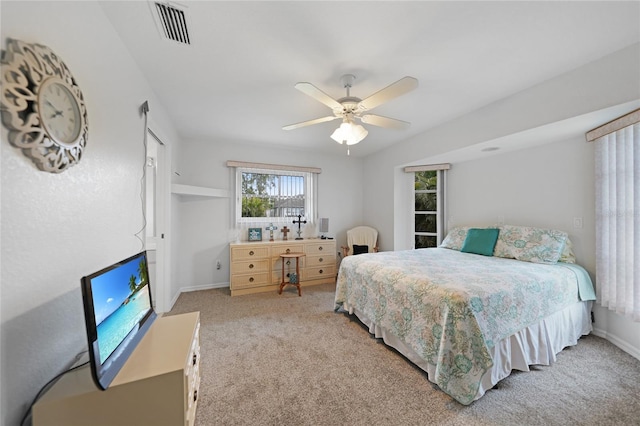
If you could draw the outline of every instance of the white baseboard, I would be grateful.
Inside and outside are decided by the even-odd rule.
[[[215,283],[196,286],[189,286],[181,287],[179,291],[175,295],[171,301],[169,307],[169,311],[172,309],[179,297],[183,292],[190,292],[195,291],[206,290],[216,288],[221,288],[230,287],[230,283],[226,282],[221,283]]]
[[[231,283],[225,282],[227,283],[215,283],[197,286],[193,286],[183,287],[180,289],[180,293],[184,292],[188,292],[218,288],[222,288],[229,287]]]
[[[628,353],[640,361],[640,348],[636,348],[617,336],[613,334],[598,328],[593,328],[592,334],[604,338],[624,351]]]

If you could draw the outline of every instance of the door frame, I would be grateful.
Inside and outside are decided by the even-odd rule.
[[[159,313],[168,312],[171,308],[169,304],[171,268],[170,232],[171,216],[171,148],[169,140],[162,131],[160,126],[148,115],[147,127],[145,137],[153,137],[158,143],[159,147],[157,155],[156,188],[155,218],[156,234],[159,236],[156,243],[156,280],[155,287],[156,291],[155,310]]]

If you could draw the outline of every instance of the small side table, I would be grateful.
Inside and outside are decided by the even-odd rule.
[[[284,253],[279,255],[282,260],[282,274],[281,283],[279,289],[279,294],[282,294],[283,289],[285,285],[289,284],[297,286],[298,291],[298,295],[301,296],[300,278],[299,271],[299,258],[307,255],[301,252],[293,252],[291,253]],[[297,283],[289,283],[285,281],[285,259],[290,259],[295,257],[296,261],[296,271]]]

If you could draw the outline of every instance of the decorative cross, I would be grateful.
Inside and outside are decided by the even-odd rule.
[[[301,225],[302,223],[306,224],[307,222],[306,220],[302,221],[301,218],[303,216],[299,215],[298,214],[298,218],[297,222],[296,220],[293,221],[294,224],[298,223],[298,230],[296,231],[298,235],[297,239],[296,237],[295,239],[297,240],[301,240],[304,238],[301,238]]]
[[[284,234],[283,239],[284,240],[288,240],[287,235],[288,231],[289,233],[290,231],[291,230],[286,227],[288,226],[284,226],[281,230],[282,233]]]
[[[267,227],[265,227],[265,229],[270,231],[270,237],[269,241],[274,241],[273,232],[273,231],[277,229],[277,227],[272,224],[274,223],[269,223],[271,224]]]

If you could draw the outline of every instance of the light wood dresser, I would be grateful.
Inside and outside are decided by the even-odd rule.
[[[145,425],[194,426],[200,378],[199,311],[179,315],[158,317],[147,332],[107,390],[99,390],[93,382],[89,366],[72,371],[65,375],[52,386],[33,407],[33,426],[49,425],[82,426]]]
[[[337,253],[335,240],[323,239],[305,239],[303,240],[283,240],[255,242],[243,242],[230,244],[230,286],[232,296],[271,291],[277,292],[282,281],[282,261],[280,254],[299,252],[306,253],[304,257],[300,259],[300,286],[307,286],[335,282]],[[285,264],[285,276],[291,267],[291,272],[295,272],[295,260],[284,260],[291,265]],[[289,282],[286,276],[284,281]]]

